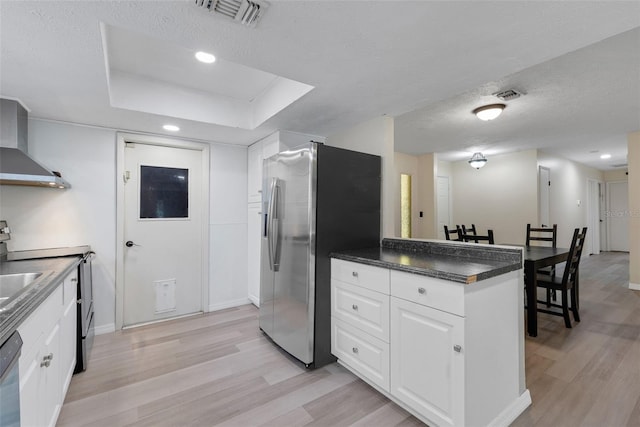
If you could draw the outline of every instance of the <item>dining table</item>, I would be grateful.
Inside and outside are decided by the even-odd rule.
[[[523,247],[524,273],[526,288],[526,299],[527,331],[530,337],[537,337],[537,276],[536,271],[542,268],[564,262],[568,259],[570,248],[565,248],[538,246],[528,246],[513,244],[504,244],[510,246]],[[576,299],[578,302],[578,283],[576,279]]]

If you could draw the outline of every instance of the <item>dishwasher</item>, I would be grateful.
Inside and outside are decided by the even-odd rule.
[[[19,375],[19,367],[18,360],[20,355],[23,342],[17,330],[0,346],[0,427],[20,427],[20,398]]]

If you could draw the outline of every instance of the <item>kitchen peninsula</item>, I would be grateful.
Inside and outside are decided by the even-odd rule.
[[[522,248],[429,240],[383,239],[380,247],[332,253],[331,288],[332,352],[343,365],[388,397],[429,425],[446,426],[481,425],[509,425],[532,402],[524,379],[524,344]]]

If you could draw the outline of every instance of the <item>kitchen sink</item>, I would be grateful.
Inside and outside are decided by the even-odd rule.
[[[6,274],[0,275],[0,310],[28,288],[28,286],[34,283],[43,273],[41,272],[34,272],[32,273]]]

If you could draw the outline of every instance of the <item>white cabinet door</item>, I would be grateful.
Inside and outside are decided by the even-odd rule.
[[[248,203],[261,202],[262,170],[263,153],[262,152],[262,142],[257,142],[248,148],[247,160],[248,174]]]
[[[256,203],[248,204],[248,227],[247,231],[248,247],[248,296],[253,304],[259,307],[260,293],[260,278],[261,248],[261,230],[262,218],[260,208],[262,204]]]
[[[464,318],[398,298],[391,297],[391,325],[390,336],[391,358],[391,394],[437,425],[442,426],[464,425]]]
[[[41,366],[41,375],[39,408],[42,412],[43,420],[43,426],[54,427],[63,401],[61,382],[61,368],[60,345],[60,326],[57,322],[47,335],[45,340],[45,344]]]
[[[77,331],[76,323],[77,313],[77,305],[76,298],[72,298],[67,304],[64,310],[60,323],[60,350],[61,388],[61,392],[63,396],[65,395],[75,368],[77,339],[76,341]]]
[[[42,369],[40,365],[44,353],[39,349],[29,354],[24,354],[19,358],[20,368],[20,390],[21,426],[38,426],[43,424],[43,416],[40,410],[40,395],[42,376]]]

